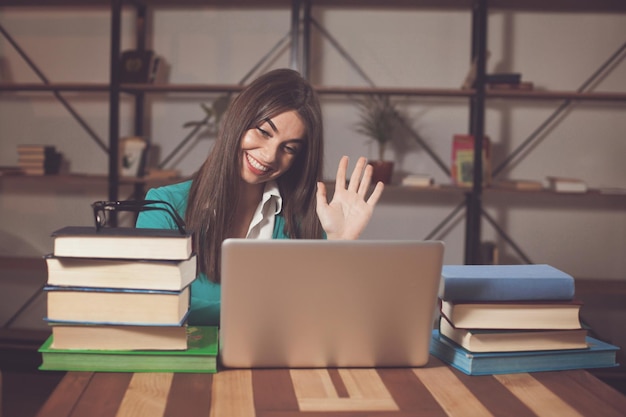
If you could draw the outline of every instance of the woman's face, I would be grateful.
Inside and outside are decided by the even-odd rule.
[[[246,131],[241,141],[242,179],[249,184],[259,184],[276,179],[289,170],[295,160],[298,153],[304,149],[305,127],[300,117],[296,111],[288,111],[266,120],[259,125]]]

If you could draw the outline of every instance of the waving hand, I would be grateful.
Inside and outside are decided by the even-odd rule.
[[[346,176],[348,165],[348,157],[344,156],[340,161],[337,172],[335,189],[332,201],[328,203],[326,188],[323,183],[319,182],[316,196],[317,200],[317,213],[323,228],[327,235],[328,239],[357,239],[370,221],[374,208],[383,192],[384,186],[382,182],[378,182],[367,200],[366,198],[370,186],[373,168],[369,165],[364,157],[359,158],[346,189]]]

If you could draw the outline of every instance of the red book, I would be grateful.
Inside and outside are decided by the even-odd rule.
[[[456,134],[453,136],[451,174],[453,184],[465,186],[470,186],[473,184],[474,162],[474,136],[466,134]],[[485,136],[483,140],[483,157],[482,161],[483,171],[483,183],[487,185],[490,181],[490,160],[491,150],[489,138]]]

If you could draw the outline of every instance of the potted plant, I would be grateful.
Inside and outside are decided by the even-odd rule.
[[[385,160],[385,152],[388,144],[393,138],[394,132],[401,117],[395,106],[391,101],[390,97],[386,95],[369,95],[358,102],[359,115],[360,119],[356,127],[356,131],[363,134],[378,144],[378,159],[370,162],[374,169],[372,181],[374,182],[381,181],[387,184],[391,182],[393,172],[394,162],[389,160]]]

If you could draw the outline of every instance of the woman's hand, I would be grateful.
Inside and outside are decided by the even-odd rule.
[[[327,235],[328,239],[357,239],[370,221],[375,206],[383,192],[384,186],[382,182],[378,182],[367,200],[366,195],[370,186],[373,167],[368,165],[365,157],[359,158],[352,174],[347,189],[346,185],[346,176],[348,165],[348,156],[343,156],[340,161],[337,172],[335,190],[332,201],[328,203],[325,184],[319,181],[316,195],[317,201],[317,213],[323,228]]]

